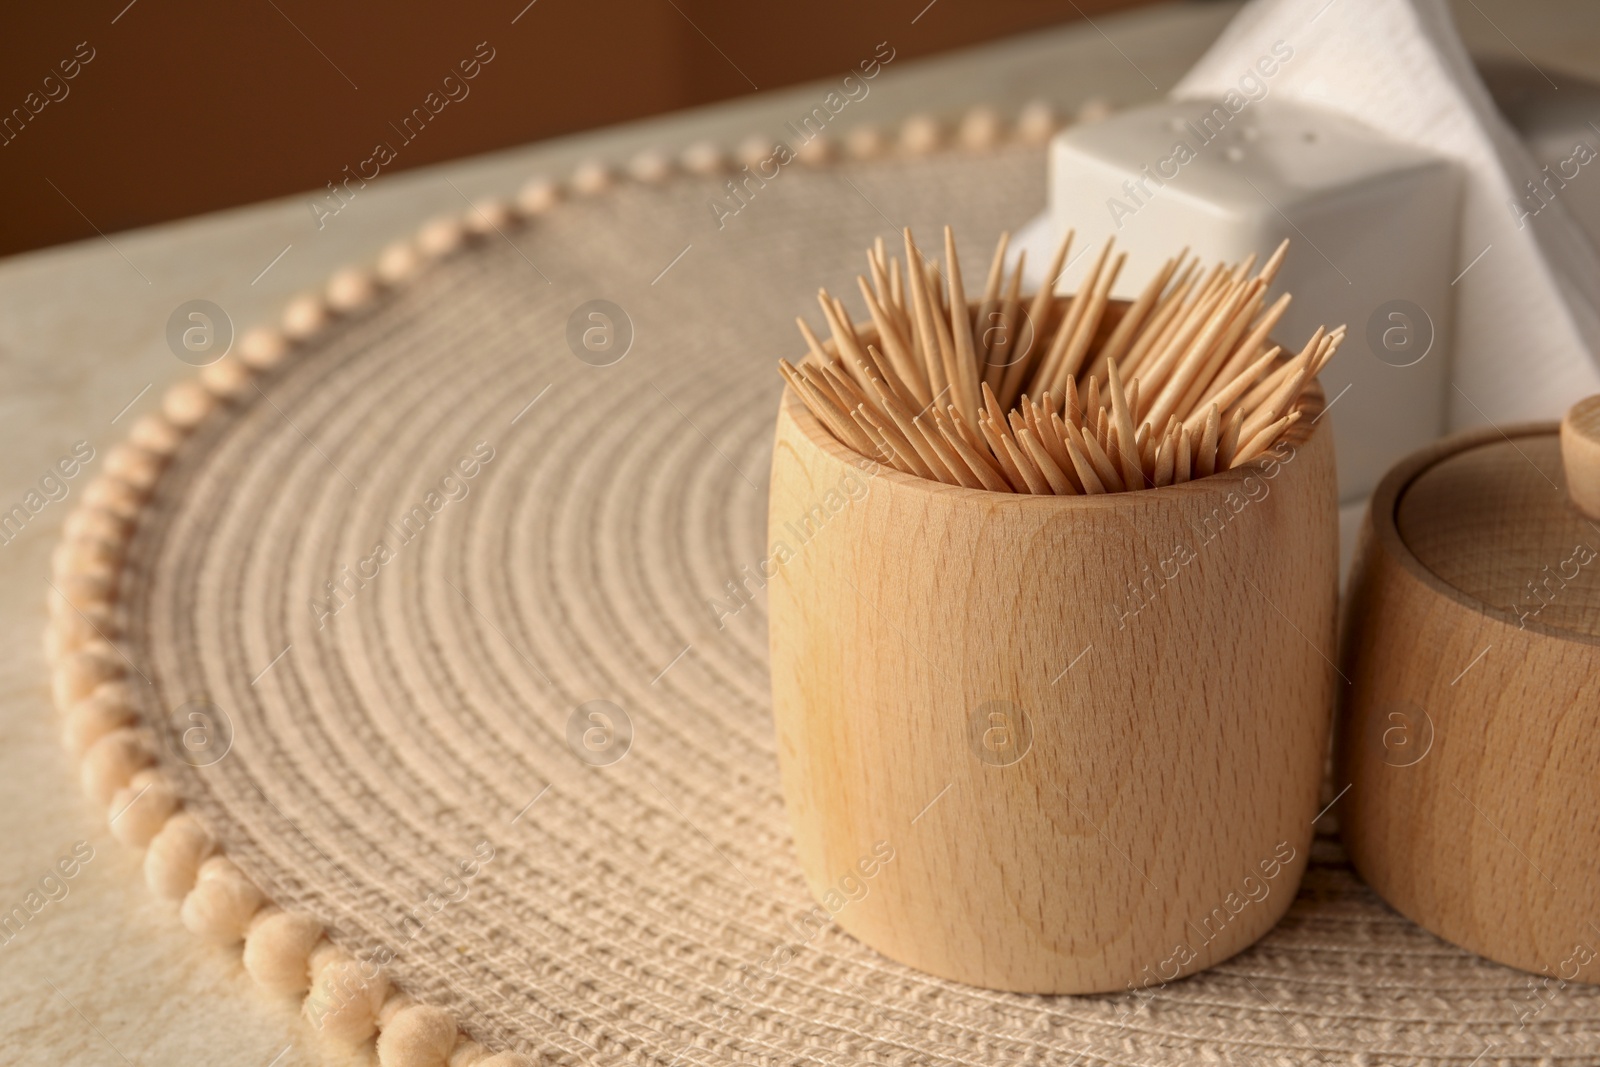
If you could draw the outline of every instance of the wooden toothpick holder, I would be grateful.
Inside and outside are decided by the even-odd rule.
[[[1090,497],[1008,495],[938,484],[904,474],[845,449],[786,389],[776,432],[769,511],[771,665],[779,757],[799,861],[812,893],[846,931],[892,958],[939,976],[991,988],[1040,993],[1085,993],[1154,987],[1233,956],[1269,930],[1292,901],[1307,858],[1331,715],[1337,569],[1335,468],[1320,388],[1310,389],[1305,416],[1260,463],[1173,487]]]
[[[1335,787],[1349,786],[1337,810],[1346,847],[1360,874],[1394,907],[1438,936],[1500,962],[1570,981],[1600,982],[1600,677],[1600,397],[1574,407],[1563,423],[1471,431],[1417,453],[1389,472],[1371,501],[1352,577],[1341,656],[1350,683],[1341,702]]]

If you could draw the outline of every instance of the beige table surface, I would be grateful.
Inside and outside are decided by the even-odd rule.
[[[705,137],[730,145],[751,134],[780,135],[784,120],[805,111],[818,94],[814,86],[757,95],[729,103],[383,178],[319,231],[302,196],[0,260],[0,509],[9,509],[80,439],[102,455],[186,368],[163,340],[167,316],[182,301],[204,297],[226,308],[238,330],[275,316],[289,297],[322,281],[341,264],[371,261],[384,244],[434,216],[464,210],[463,196],[509,195],[533,173],[564,174],[585,157],[621,161],[643,147],[675,148]],[[0,912],[10,911],[81,840],[95,851],[64,897],[47,905],[0,953],[0,1057],[6,1062],[114,1067],[195,1064],[271,1067],[369,1062],[317,1046],[289,1003],[271,1001],[252,989],[236,950],[206,948],[182,927],[173,908],[144,889],[140,857],[117,844],[78,788],[75,769],[59,742],[41,645],[49,552],[73,500],[70,496],[42,510],[14,541],[0,548],[0,810],[7,812],[0,842]],[[1012,113],[1027,100],[1044,97],[1069,114],[1093,95],[1124,106],[1168,89],[1237,8],[1232,2],[1164,5],[888,68],[855,119],[887,126],[918,110],[950,117],[979,102]],[[1600,3],[1462,0],[1457,16],[1474,49],[1592,73],[1600,64]],[[57,196],[41,178],[40,197]]]

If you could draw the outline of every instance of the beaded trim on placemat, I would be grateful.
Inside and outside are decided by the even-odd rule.
[[[53,553],[46,652],[52,666],[54,703],[64,717],[64,742],[80,763],[82,788],[107,811],[111,834],[130,848],[145,849],[145,881],[159,897],[179,902],[183,925],[216,944],[242,944],[243,966],[261,989],[276,995],[301,996],[320,1033],[355,1046],[374,1038],[381,1067],[529,1067],[537,1061],[514,1051],[491,1052],[459,1031],[451,1012],[413,1000],[329,939],[317,917],[278,908],[230,861],[207,829],[184,807],[177,791],[155,765],[156,727],[140,719],[128,678],[131,662],[118,646],[121,563],[144,508],[164,470],[190,433],[213,413],[250,402],[257,377],[278,367],[338,319],[356,314],[471,242],[529,222],[556,207],[565,196],[595,197],[622,180],[658,184],[679,173],[710,177],[771,156],[771,140],[754,136],[730,154],[709,143],[692,145],[675,158],[655,150],[640,153],[619,170],[597,161],[584,162],[563,182],[535,177],[511,201],[481,200],[462,216],[431,220],[411,239],[390,244],[371,267],[347,267],[335,273],[321,292],[302,295],[286,305],[279,327],[259,327],[240,336],[236,351],[167,389],[158,411],[142,416],[106,457],[104,472],[87,486]],[[799,162],[818,166],[834,159],[927,154],[951,140],[970,150],[990,149],[1011,136],[1036,145],[1048,140],[1060,124],[1049,106],[1038,101],[1023,108],[1011,129],[992,108],[974,108],[952,129],[925,115],[908,118],[894,140],[872,127],[856,127],[838,143],[823,134],[796,151]],[[1094,100],[1079,111],[1078,119],[1102,118],[1108,107]]]

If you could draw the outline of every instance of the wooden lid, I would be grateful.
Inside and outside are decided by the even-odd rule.
[[[1562,443],[1555,426],[1514,428],[1508,434],[1480,435],[1420,471],[1403,490],[1394,513],[1399,535],[1418,561],[1450,586],[1532,628],[1561,630],[1600,637],[1600,523],[1584,515],[1569,497],[1562,459]]]

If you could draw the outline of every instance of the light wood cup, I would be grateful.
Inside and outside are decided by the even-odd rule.
[[[1568,494],[1575,507],[1589,518],[1600,520],[1600,394],[1579,402],[1569,409],[1562,421],[1559,431],[1563,470],[1566,476]]]
[[[1222,961],[1259,939],[1289,907],[1306,864],[1331,719],[1337,565],[1335,466],[1319,388],[1311,389],[1306,414],[1276,451],[1252,466],[1164,489],[1087,497],[1009,495],[935,484],[874,463],[839,444],[787,390],[776,429],[769,509],[771,666],[780,766],[798,856],[811,892],[845,930],[892,958],[938,976],[987,987],[1038,993],[1087,993],[1153,986]]]
[[[1439,936],[1497,961],[1571,981],[1600,981],[1600,667],[1600,527],[1569,501],[1579,499],[1600,497],[1600,465],[1584,462],[1600,452],[1552,423],[1470,432],[1418,453],[1389,472],[1371,501],[1352,577],[1343,643],[1343,671],[1351,680],[1342,698],[1335,787],[1350,786],[1336,810],[1349,854],[1359,872],[1393,907]]]

